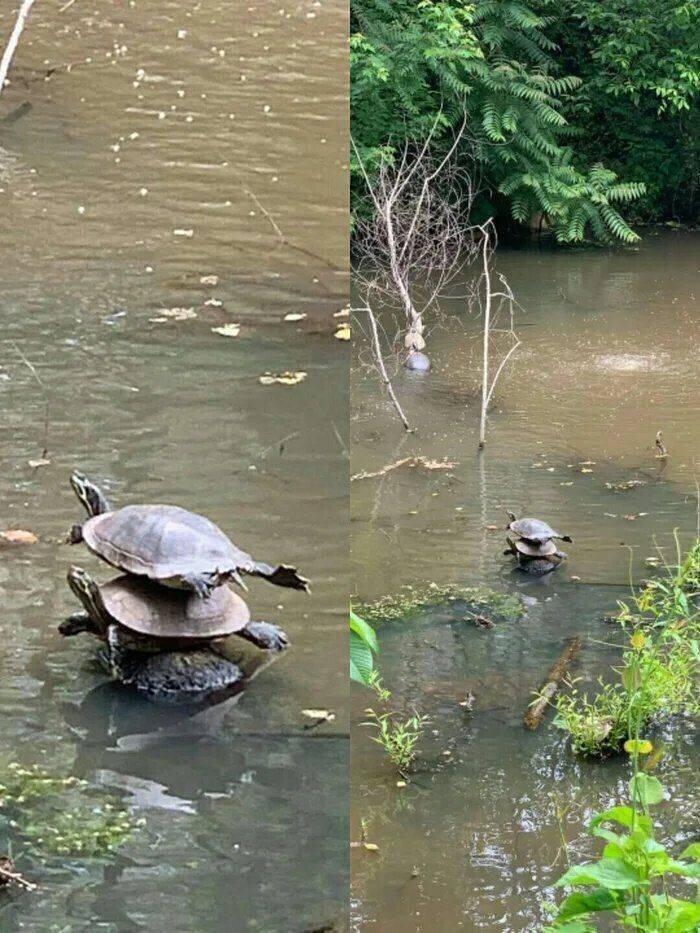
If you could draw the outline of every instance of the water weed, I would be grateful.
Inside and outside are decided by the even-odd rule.
[[[642,736],[646,714],[643,706],[635,705],[634,696],[644,690],[647,673],[643,665],[644,635],[637,630],[630,639],[636,662],[631,658],[627,668],[631,698],[627,708],[627,731],[629,735],[623,746],[632,761],[632,775],[628,789],[629,803],[613,807],[595,815],[589,823],[589,832],[606,843],[598,861],[569,867],[555,885],[572,890],[559,907],[552,926],[547,929],[580,933],[595,933],[596,928],[588,922],[598,914],[615,917],[621,925],[642,932],[689,933],[700,928],[700,902],[676,896],[669,891],[669,881],[680,879],[697,882],[700,878],[700,843],[691,844],[675,859],[656,838],[650,808],[662,802],[665,797],[661,783],[642,769],[642,760],[653,751],[653,744]]]
[[[409,770],[416,756],[417,749],[428,721],[427,717],[415,713],[404,720],[388,707],[391,697],[390,691],[384,687],[378,674],[374,671],[370,680],[370,685],[375,692],[383,708],[379,712],[370,707],[364,711],[368,719],[364,724],[375,731],[372,740],[382,746],[387,757],[400,773]]]
[[[568,733],[574,753],[601,755],[619,750],[622,743],[631,736],[630,722],[639,722],[641,729],[656,718],[682,713],[693,715],[700,710],[698,675],[700,668],[700,614],[695,604],[700,573],[700,545],[697,541],[675,568],[667,568],[666,578],[648,581],[631,605],[620,603],[617,619],[620,629],[630,640],[623,653],[618,682],[600,684],[600,690],[593,696],[579,692],[575,681],[570,681],[570,691],[556,699],[556,724]]]
[[[386,595],[375,601],[358,604],[357,611],[364,619],[371,623],[400,622],[413,613],[429,607],[449,603],[466,603],[475,615],[486,614],[493,616],[496,621],[517,621],[525,615],[525,608],[521,600],[516,596],[499,592],[483,586],[463,586],[456,584],[438,584],[433,582],[408,585],[396,593]]]
[[[144,824],[143,820],[133,819],[117,801],[106,795],[86,794],[87,783],[76,778],[55,776],[36,765],[28,767],[13,763],[8,766],[0,784],[0,822],[9,838],[15,837],[38,854],[103,857],[128,840],[135,830]]]

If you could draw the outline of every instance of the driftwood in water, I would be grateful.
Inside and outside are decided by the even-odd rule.
[[[523,720],[524,725],[527,729],[534,730],[538,728],[544,717],[547,708],[558,691],[559,685],[582,646],[581,640],[577,635],[568,640],[565,648],[550,669],[541,688],[538,692],[536,700],[529,706],[524,715]]]
[[[0,888],[10,884],[16,884],[26,890],[31,891],[36,890],[37,885],[25,879],[21,873],[17,871],[13,862],[9,856],[0,856]]]

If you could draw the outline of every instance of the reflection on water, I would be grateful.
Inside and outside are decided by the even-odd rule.
[[[576,762],[549,721],[537,733],[527,733],[520,722],[529,700],[569,636],[582,635],[584,646],[575,671],[586,688],[616,659],[616,652],[598,643],[615,637],[603,620],[628,593],[629,567],[638,580],[657,541],[667,559],[675,556],[674,527],[685,545],[696,528],[695,484],[700,397],[696,356],[698,243],[696,235],[651,236],[637,252],[502,250],[499,262],[526,312],[518,322],[523,345],[496,391],[485,454],[477,458],[479,362],[478,322],[465,318],[458,302],[446,304],[451,316],[429,338],[434,373],[427,378],[399,372],[394,386],[419,434],[406,437],[377,387],[376,374],[359,369],[353,376],[352,474],[373,470],[410,455],[457,461],[454,471],[398,470],[352,483],[352,590],[368,600],[415,581],[480,583],[535,599],[524,620],[479,630],[457,607],[425,611],[380,631],[382,673],[401,711],[421,710],[431,719],[420,772],[407,788],[399,789],[378,748],[360,725],[368,695],[353,689],[352,838],[359,839],[361,819],[379,853],[355,850],[353,869],[353,928],[387,931],[449,930],[530,931],[542,924],[542,908],[564,866],[554,803],[565,810],[565,832],[577,857],[593,851],[582,830],[586,815],[625,791],[625,762]],[[696,831],[693,775],[699,763],[691,723],[665,728],[655,739],[668,744],[657,774],[670,791],[674,806],[661,811],[665,835],[681,843]],[[503,556],[505,533],[505,509],[542,518],[575,539],[560,570],[541,579],[529,579],[512,570],[512,560]],[[660,428],[671,455],[666,463],[654,459],[653,442]],[[471,692],[476,699],[473,714],[460,705]]]
[[[347,867],[346,634],[346,345],[332,338],[334,313],[345,304],[345,4],[331,0],[292,4],[97,2],[35,7],[0,104],[0,119],[26,101],[32,106],[0,126],[0,200],[6,222],[0,227],[0,407],[2,415],[0,526],[32,530],[39,543],[0,551],[0,686],[2,763],[19,759],[74,773],[120,796],[148,820],[114,864],[31,865],[40,890],[1,907],[2,929],[199,930],[305,930],[345,916]],[[84,551],[56,543],[82,511],[66,482],[76,465],[104,484],[114,504],[166,500],[207,514],[260,560],[293,562],[314,581],[312,597],[251,581],[252,617],[279,623],[294,646],[239,696],[197,711],[160,709],[106,683],[88,638],[60,639],[55,625],[76,607],[65,583],[66,569],[77,560],[105,581],[110,571]],[[262,386],[262,372],[305,371],[308,379],[294,387]],[[301,709],[319,706],[337,711],[336,721],[307,732]],[[229,321],[242,325],[236,339],[211,332]],[[10,3],[0,11],[0,35],[6,35],[13,17]],[[31,468],[46,445],[51,465]],[[297,323],[282,322],[289,313],[306,315]]]

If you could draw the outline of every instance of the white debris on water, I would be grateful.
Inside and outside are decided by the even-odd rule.
[[[663,356],[656,354],[645,355],[637,354],[607,354],[595,357],[595,364],[600,368],[623,372],[656,371],[664,368]]]

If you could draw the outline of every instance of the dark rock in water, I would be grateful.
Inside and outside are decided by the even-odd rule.
[[[426,372],[430,370],[430,360],[426,355],[418,351],[412,351],[407,357],[404,364],[407,369],[414,372]]]
[[[537,576],[542,576],[556,569],[559,562],[545,559],[531,559],[533,560],[520,561],[518,565],[519,570],[530,575]]]
[[[111,652],[111,672],[123,683],[134,688],[149,699],[165,703],[190,703],[203,701],[216,694],[244,681],[243,672],[238,665],[209,649],[161,652],[156,654],[113,648]]]

